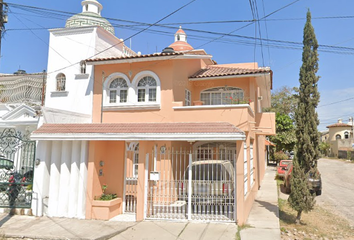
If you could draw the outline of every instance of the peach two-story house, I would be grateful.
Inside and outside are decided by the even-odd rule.
[[[270,91],[272,87],[272,71],[268,68],[261,68],[255,63],[217,64],[208,53],[201,49],[195,49],[188,43],[186,33],[180,28],[175,35],[175,41],[160,53],[124,55],[109,57],[96,57],[85,59],[83,64],[92,70],[92,83],[91,122],[46,122],[32,134],[32,139],[38,140],[41,150],[38,155],[41,161],[35,183],[42,187],[36,189],[45,204],[45,209],[36,212],[44,215],[93,219],[132,218],[137,221],[148,219],[232,221],[242,225],[246,220],[266,169],[266,136],[275,134],[275,114],[261,111],[270,105]],[[110,201],[98,200],[104,189],[104,194],[116,194],[117,198]]]

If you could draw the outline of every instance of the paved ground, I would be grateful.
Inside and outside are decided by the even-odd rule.
[[[320,159],[318,162],[318,168],[321,173],[322,183],[323,188],[322,191],[322,195],[316,197],[316,202],[320,205],[324,205],[325,207],[330,209],[337,214],[343,216],[349,220],[352,226],[354,226],[354,177],[353,179],[354,171],[354,163],[331,159]]]
[[[249,216],[247,222],[248,227],[244,229],[240,232],[242,240],[281,240],[280,233],[279,215],[278,202],[278,198],[277,185],[275,179],[276,172],[276,168],[272,167],[268,167],[266,171],[264,179],[262,182],[260,190],[258,191],[256,199]]]
[[[91,240],[95,239],[100,240],[106,239],[119,240],[151,240],[155,239],[172,240],[231,240],[236,239],[238,228],[235,223],[214,223],[158,221],[150,221],[136,222],[128,221],[124,222],[120,221],[83,220],[63,218],[33,217],[22,215],[15,215],[11,216],[4,213],[0,215],[0,240],[2,236],[20,239],[52,239]],[[279,240],[280,236],[277,201],[278,195],[275,179],[275,168],[268,168],[252,209],[247,223],[250,227],[241,231],[241,240]]]

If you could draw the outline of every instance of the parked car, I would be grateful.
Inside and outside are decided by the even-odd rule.
[[[280,160],[279,164],[277,168],[277,174],[280,178],[284,178],[285,174],[286,170],[287,172],[288,166],[291,162],[292,164],[292,160]]]
[[[310,189],[311,193],[315,193],[317,197],[318,196],[322,194],[322,186],[321,175],[318,169],[316,173],[310,172],[308,176],[308,182]],[[287,192],[290,192],[291,186],[291,176],[293,168],[293,163],[291,163],[288,165],[288,169],[285,173],[284,180],[284,186]]]
[[[226,160],[205,160],[193,162],[191,167],[192,177],[192,191],[191,202],[195,202],[209,204],[230,202],[234,200],[234,189],[235,179],[234,168],[231,162]],[[180,194],[183,200],[188,201],[188,188],[189,172],[190,166],[188,166],[185,171],[184,175],[184,179],[181,183],[180,188]]]

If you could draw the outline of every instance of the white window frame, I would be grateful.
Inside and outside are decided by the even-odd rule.
[[[109,84],[108,94],[109,100],[109,102],[113,104],[120,103],[120,104],[127,103],[128,99],[128,92],[129,88],[127,83],[125,79],[123,78],[116,78],[112,80],[111,80]],[[115,80],[119,81],[121,81],[120,80],[125,82],[126,87],[122,87],[119,85],[116,87],[115,88],[111,87],[111,85]],[[126,97],[125,101],[122,102],[122,96],[121,96],[123,91],[126,91],[127,96]],[[112,98],[111,92],[115,92],[115,102],[111,102]]]
[[[134,86],[135,92],[135,98],[134,102],[138,105],[160,105],[161,101],[161,85],[159,77],[153,72],[151,71],[142,71],[137,74],[134,78],[132,84]],[[148,76],[153,78],[156,82],[156,86],[152,87],[147,86],[145,87],[138,87],[139,82],[145,77],[149,77]],[[138,102],[138,89],[145,89],[145,101],[143,102]],[[149,101],[149,90],[155,88],[156,90],[156,101]]]
[[[227,87],[223,86],[225,87],[216,87],[203,90],[200,94],[200,100],[203,101],[203,105],[220,105],[233,104],[233,103],[230,99],[230,97],[233,97],[233,99],[238,99],[242,101],[244,100],[244,93],[243,89],[236,87]],[[209,97],[206,96],[209,95]]]
[[[251,143],[250,146],[250,185],[252,186],[254,182],[254,152],[253,143]]]
[[[185,89],[185,106],[191,106],[191,92],[187,89]]]
[[[248,144],[244,143],[244,196],[245,194],[245,197],[248,192],[248,169],[247,152],[247,145]]]
[[[129,79],[125,74],[116,72],[118,73],[113,73],[106,78],[103,85],[103,106],[117,106],[128,105],[132,103],[132,95],[134,98],[135,93],[134,89],[133,89]],[[127,102],[120,102],[120,98],[118,96],[121,93],[118,93],[118,87],[117,89],[117,98],[115,103],[110,103],[110,85],[112,81],[119,78],[124,79],[126,82],[128,87],[127,88]]]

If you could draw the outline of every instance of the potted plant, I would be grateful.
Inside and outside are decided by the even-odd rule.
[[[120,198],[114,193],[106,193],[107,188],[108,188],[107,184],[103,184],[102,187],[102,193],[100,196],[96,196],[93,201],[92,204],[92,219],[108,220],[115,216],[116,216],[122,213],[121,202],[122,204],[122,198]]]

